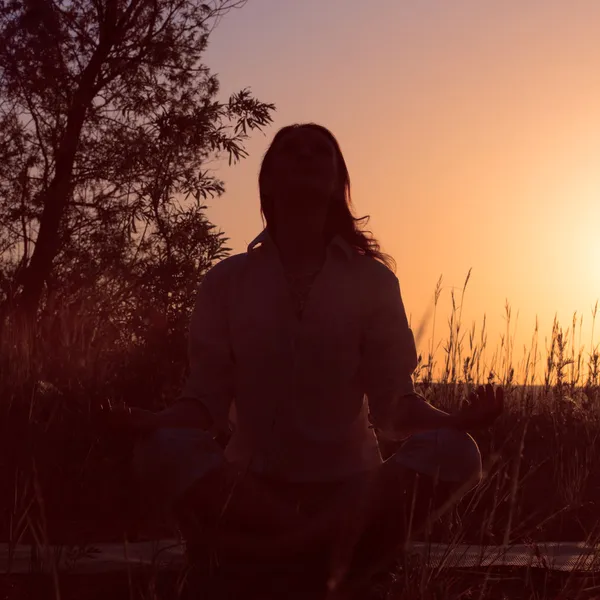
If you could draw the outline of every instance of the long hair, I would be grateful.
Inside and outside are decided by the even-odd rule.
[[[276,134],[263,158],[259,174],[259,189],[261,213],[266,223],[267,230],[272,233],[277,228],[273,199],[265,193],[264,181],[269,176],[273,157],[278,150],[279,144],[289,133],[300,128],[308,128],[318,131],[327,137],[333,146],[335,153],[339,179],[336,191],[330,201],[325,227],[325,238],[327,243],[337,235],[344,239],[352,248],[360,254],[372,257],[381,262],[394,271],[396,266],[393,258],[381,251],[379,243],[369,231],[365,231],[362,227],[368,222],[370,216],[354,217],[352,205],[349,173],[338,142],[332,133],[323,126],[313,123],[295,124],[283,127]]]

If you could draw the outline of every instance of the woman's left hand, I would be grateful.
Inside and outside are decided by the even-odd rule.
[[[489,427],[500,417],[504,410],[504,392],[502,387],[495,388],[490,383],[485,386],[479,386],[476,391],[472,392],[469,396],[469,401],[457,412],[452,415],[455,427],[465,431],[470,430],[481,429]]]

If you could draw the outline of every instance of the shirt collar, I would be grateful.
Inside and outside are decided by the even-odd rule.
[[[274,247],[274,243],[273,240],[266,228],[247,246],[247,251],[250,255],[258,246]],[[353,251],[351,247],[340,235],[336,235],[332,239],[329,245],[330,249],[332,247],[339,248],[347,259],[351,259],[353,255]]]

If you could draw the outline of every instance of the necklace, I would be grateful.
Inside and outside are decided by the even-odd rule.
[[[292,274],[286,271],[286,276],[290,289],[293,301],[295,305],[297,316],[301,317],[303,313],[309,294],[315,279],[321,269],[321,268],[308,272],[297,274]]]

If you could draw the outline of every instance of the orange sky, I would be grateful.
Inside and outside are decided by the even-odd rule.
[[[519,317],[517,343],[529,341],[537,313],[543,334],[549,333],[555,312],[567,325],[577,310],[589,327],[591,307],[600,296],[600,2],[596,0],[530,0],[526,2],[490,0],[360,0],[250,0],[244,9],[229,14],[215,31],[205,61],[219,75],[224,96],[248,85],[261,100],[276,103],[275,123],[264,135],[255,134],[247,146],[251,156],[235,167],[219,166],[219,173],[228,187],[225,195],[210,205],[209,216],[230,238],[237,253],[261,230],[256,177],[262,155],[277,128],[292,122],[315,121],[328,126],[339,139],[350,169],[357,213],[372,215],[371,226],[385,250],[394,256],[407,310],[416,321],[427,311],[440,273],[445,284],[439,315],[446,319],[451,286],[461,287],[469,267],[473,269],[463,313],[467,324],[487,314],[492,340],[504,327],[504,304],[507,299]],[[584,341],[589,342],[589,329],[584,328]]]

